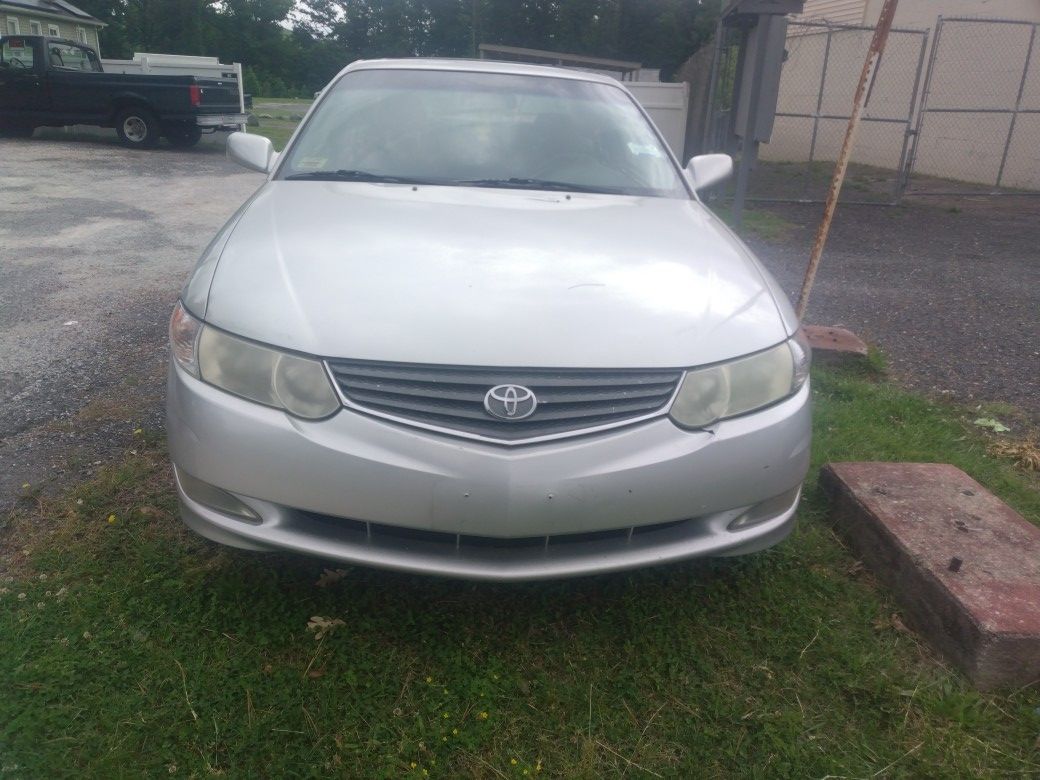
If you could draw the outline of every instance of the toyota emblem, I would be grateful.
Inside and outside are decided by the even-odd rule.
[[[537,398],[531,390],[523,386],[507,384],[493,387],[484,396],[484,406],[487,412],[497,418],[510,421],[518,421],[531,416],[537,408]]]

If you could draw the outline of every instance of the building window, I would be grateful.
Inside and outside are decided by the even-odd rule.
[[[40,22],[35,20],[30,20],[29,23],[30,35],[42,35],[42,27]]]
[[[48,24],[48,35],[52,37],[60,37],[60,33],[58,25],[52,24]]]
[[[86,44],[87,42],[87,36],[85,28],[81,27],[77,27],[77,37],[79,42]]]
[[[19,22],[17,18],[13,17],[7,17],[7,33],[10,35],[16,35],[20,34]]]

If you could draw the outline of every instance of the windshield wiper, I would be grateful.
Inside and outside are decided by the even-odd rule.
[[[411,177],[405,177],[372,173],[367,171],[348,169],[339,169],[337,170],[320,170],[291,174],[283,178],[290,180],[317,180],[407,184],[433,184],[437,182]]]
[[[587,185],[560,181],[533,178],[511,177],[498,179],[493,178],[483,179],[457,180],[451,183],[462,186],[486,187],[579,192],[614,194],[625,194],[623,189],[604,186]]]

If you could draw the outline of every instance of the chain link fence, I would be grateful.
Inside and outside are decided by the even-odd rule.
[[[1026,21],[940,16],[933,35],[926,29],[893,28],[873,79],[841,196],[842,202],[895,203],[905,194],[1040,194],[1040,24]],[[824,200],[851,109],[852,99],[874,27],[799,20],[790,22],[771,142],[760,146],[748,199],[811,202]],[[717,42],[701,149],[741,153],[732,133],[731,103],[736,82],[742,31],[728,28]]]
[[[1022,21],[957,17],[938,19],[906,179],[906,192],[918,194],[1040,194],[1040,24]]]

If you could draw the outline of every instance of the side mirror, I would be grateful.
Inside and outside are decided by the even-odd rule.
[[[249,169],[265,173],[269,173],[273,169],[278,157],[270,140],[263,136],[234,131],[228,138],[227,145],[227,158]]]
[[[686,166],[685,170],[692,182],[695,190],[700,191],[729,177],[733,169],[733,160],[728,154],[707,154],[692,157]]]

